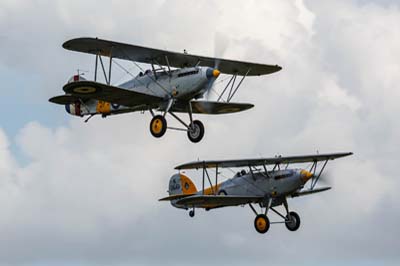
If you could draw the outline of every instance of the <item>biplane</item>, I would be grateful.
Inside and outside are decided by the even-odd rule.
[[[95,62],[94,81],[87,80],[80,75],[75,75],[63,87],[65,94],[53,97],[48,101],[65,106],[66,110],[69,114],[82,117],[89,116],[86,122],[95,115],[107,116],[136,111],[149,111],[153,117],[150,123],[150,131],[153,136],[159,138],[163,136],[167,129],[186,131],[189,139],[195,143],[200,141],[204,135],[204,126],[200,120],[193,120],[193,114],[224,114],[244,111],[254,106],[248,103],[235,103],[231,101],[246,77],[264,75],[280,71],[281,67],[277,65],[269,65],[201,56],[168,51],[115,42],[96,38],[78,38],[67,41],[62,45],[66,49],[95,55]],[[141,71],[129,81],[116,85],[111,85],[111,79],[113,59],[129,60]],[[230,79],[216,101],[199,100],[211,90],[214,83],[221,73],[231,75]],[[184,128],[167,127],[166,114],[171,114]],[[99,82],[97,76],[100,64],[104,77],[105,83]],[[189,123],[184,122],[176,113],[187,113],[189,117]],[[151,69],[145,70],[137,63],[143,63],[151,65]],[[103,61],[102,57],[109,57],[108,71]],[[118,66],[122,66],[115,62]]]
[[[351,155],[351,151],[346,153],[337,153],[282,157],[232,160],[210,161],[196,161],[180,165],[176,167],[179,172],[171,177],[169,183],[169,196],[159,200],[162,201],[170,201],[174,207],[189,210],[189,216],[194,217],[196,207],[208,210],[224,207],[244,205],[248,205],[256,216],[254,222],[255,230],[260,233],[266,233],[269,229],[271,224],[284,223],[288,230],[295,231],[300,227],[300,217],[295,211],[289,211],[287,198],[303,196],[328,190],[332,187],[320,187],[316,186],[328,162],[335,159]],[[202,169],[202,188],[199,192],[192,180],[181,171],[191,169]],[[231,179],[218,183],[219,170],[226,168],[243,168],[247,168],[236,173]],[[282,220],[271,223],[267,215],[270,210]],[[289,165],[310,163],[310,168],[289,168]],[[210,168],[215,170],[215,182],[213,183],[210,177]],[[275,208],[282,205],[287,213],[282,213]],[[262,210],[258,213],[255,207],[257,203]],[[205,181],[208,181],[210,186],[205,188]],[[310,180],[309,186],[305,184]]]

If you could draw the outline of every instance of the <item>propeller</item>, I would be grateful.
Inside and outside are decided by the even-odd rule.
[[[225,35],[219,32],[218,31],[215,35],[214,40],[214,56],[215,60],[214,63],[214,67],[207,70],[207,76],[209,79],[209,81],[206,87],[204,95],[207,100],[209,100],[211,92],[212,89],[215,81],[218,77],[220,75],[220,71],[218,70],[220,62],[220,58],[222,57],[226,50],[229,44],[229,38]]]
[[[324,171],[320,176],[318,180],[318,183],[320,183],[320,182],[325,185],[330,186],[332,185],[332,181],[330,173],[326,171]]]
[[[329,173],[324,171],[319,177],[317,183],[321,183],[325,185],[330,186],[331,184],[331,179]],[[311,185],[315,181],[318,176],[318,174],[315,175],[305,170],[303,170],[302,175],[303,180],[306,182],[309,180]]]

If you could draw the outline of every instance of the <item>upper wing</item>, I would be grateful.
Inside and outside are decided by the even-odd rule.
[[[243,196],[225,195],[219,196],[221,195],[196,195],[192,196],[186,197],[177,201],[176,204],[187,206],[196,207],[207,207],[234,206],[246,204],[251,203],[256,203],[261,201],[264,197],[256,196]]]
[[[255,106],[253,104],[241,103],[227,103],[223,102],[205,101],[191,101],[192,111],[193,113],[206,114],[222,114],[238,112],[246,110]],[[178,103],[172,107],[172,111],[179,112],[183,112],[188,113],[188,104],[181,105]]]
[[[263,165],[269,165],[291,163],[298,163],[315,162],[320,161],[333,160],[337,158],[348,156],[354,154],[351,152],[344,153],[333,153],[327,154],[305,155],[301,156],[281,157],[250,159],[228,160],[198,161],[192,162],[180,165],[174,168],[179,170],[186,169],[209,168],[213,168],[217,166],[221,168],[239,167],[243,167]]]
[[[94,38],[78,38],[67,41],[63,44],[64,48],[69,50],[93,54],[99,54],[105,56],[110,56],[121,59],[151,64],[151,63],[180,68],[197,65],[204,66],[214,67],[217,60],[219,63],[218,68],[221,72],[226,74],[249,75],[263,75],[276,72],[282,69],[280,66],[254,63],[216,58],[207,57],[174,52],[121,43]]]
[[[64,100],[73,99],[69,97],[75,97],[83,99],[94,99],[132,107],[143,104],[144,105],[149,105],[161,102],[162,98],[137,92],[124,89],[104,84],[91,81],[78,81],[76,82],[72,82],[64,85],[63,89],[68,95]],[[50,99],[51,103],[52,102],[61,104],[65,98],[59,98],[59,96]]]

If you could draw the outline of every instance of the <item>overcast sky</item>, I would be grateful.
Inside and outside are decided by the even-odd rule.
[[[400,202],[398,168],[400,156],[399,90],[400,78],[400,9],[398,1],[310,1],[302,0],[234,1],[100,1],[0,0],[0,87],[2,103],[0,107],[0,265],[200,265],[204,264],[235,265],[293,265],[338,265],[396,265],[400,264],[399,245]],[[256,107],[243,113],[220,116],[198,116],[206,126],[205,138],[198,144],[191,144],[184,133],[168,131],[162,139],[154,139],[148,131],[151,115],[136,113],[102,119],[96,116],[86,125],[81,118],[69,116],[61,106],[50,104],[48,98],[62,93],[62,86],[79,69],[88,70],[87,79],[93,76],[93,56],[66,51],[60,46],[68,39],[82,36],[96,37],[175,51],[186,49],[189,53],[281,65],[283,70],[272,75],[247,78],[234,100],[254,103]],[[289,232],[283,225],[273,225],[265,236],[256,233],[253,226],[254,215],[248,207],[227,208],[206,212],[199,210],[193,219],[186,213],[156,199],[166,196],[167,185],[175,165],[192,160],[307,154],[318,152],[353,151],[354,156],[329,163],[327,169],[333,190],[316,195],[289,200],[289,207],[300,214],[303,223],[297,232]],[[113,79],[114,85],[129,77],[116,69]],[[134,73],[138,72],[130,62],[123,64]]]

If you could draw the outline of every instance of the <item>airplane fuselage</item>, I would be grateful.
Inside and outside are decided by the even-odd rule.
[[[294,192],[303,188],[305,183],[311,178],[311,174],[307,171],[302,169],[286,169],[284,170],[277,170],[273,171],[252,173],[248,172],[239,172],[230,179],[227,180],[207,189],[198,191],[196,194],[204,194],[208,195],[212,194],[216,191],[218,195],[254,196],[267,197],[273,198],[272,202],[272,206],[276,206],[282,203],[281,199]],[[181,178],[179,173],[171,177],[170,186],[170,192],[171,190],[171,184],[176,184],[179,182],[172,180]],[[170,202],[174,207],[186,209],[189,207],[188,206],[178,205],[173,201]]]
[[[210,82],[213,82],[218,75],[213,75],[213,68],[203,67],[193,67],[189,68],[185,68],[168,71],[163,71],[155,72],[148,70],[143,73],[141,72],[134,78],[119,85],[120,88],[159,97],[165,99],[165,103],[160,102],[159,110],[163,110],[167,105],[167,101],[171,96],[180,101],[189,101],[190,99],[202,97]],[[146,106],[131,107],[119,105],[97,100],[87,100],[89,101],[75,103],[66,105],[66,111],[72,115],[81,116],[99,114],[107,115],[144,110]]]

